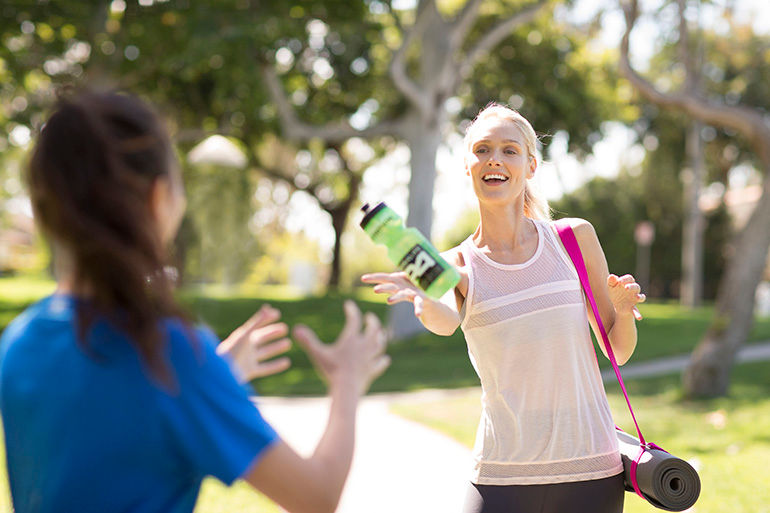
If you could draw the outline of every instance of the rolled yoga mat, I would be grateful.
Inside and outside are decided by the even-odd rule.
[[[650,503],[659,508],[670,511],[682,511],[694,505],[698,498],[701,486],[698,474],[687,462],[664,451],[656,449],[649,449],[644,453],[637,467],[637,483],[641,492]],[[620,430],[616,430],[619,447],[624,467],[624,478],[626,490],[634,491],[630,474],[632,463],[638,456],[640,449],[640,440]]]

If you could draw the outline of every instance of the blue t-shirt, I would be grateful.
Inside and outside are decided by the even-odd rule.
[[[3,419],[11,491],[16,512],[192,512],[204,476],[211,475],[228,484],[243,475],[277,436],[258,411],[232,373],[228,363],[215,353],[217,338],[205,328],[187,329],[180,321],[168,320],[163,323],[167,344],[166,354],[177,386],[165,389],[149,378],[146,368],[125,336],[104,321],[98,321],[88,333],[94,357],[85,354],[77,343],[74,297],[54,294],[30,307],[7,327],[0,341],[0,409]]]

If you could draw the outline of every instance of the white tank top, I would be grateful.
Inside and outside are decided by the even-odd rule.
[[[480,379],[482,388],[482,412],[474,450],[475,467],[470,481],[479,484],[505,485],[554,483],[599,479],[616,475],[623,470],[613,423],[592,344],[584,299],[577,273],[548,222],[535,221],[539,242],[534,255],[523,264],[507,265],[494,262],[477,248],[470,237],[460,245],[469,275],[468,291],[460,314],[471,361]]]

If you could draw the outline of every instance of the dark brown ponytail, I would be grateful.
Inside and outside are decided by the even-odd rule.
[[[162,354],[164,344],[159,322],[166,317],[183,315],[172,297],[172,284],[164,271],[166,258],[165,249],[152,219],[149,204],[150,192],[154,180],[169,173],[173,164],[173,154],[168,136],[157,115],[138,98],[124,94],[86,92],[59,101],[54,112],[43,128],[33,151],[28,174],[29,189],[36,220],[45,235],[72,255],[75,286],[86,297],[78,303],[78,329],[80,342],[87,350],[86,335],[97,316],[106,318],[127,334],[153,375],[167,383],[169,376]]]

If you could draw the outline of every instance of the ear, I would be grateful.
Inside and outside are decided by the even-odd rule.
[[[169,178],[163,174],[153,179],[150,187],[149,202],[150,211],[154,221],[160,226],[163,218],[167,213],[168,205],[168,201],[171,191],[171,184]]]
[[[527,178],[531,178],[534,176],[537,166],[537,160],[535,156],[529,155],[529,167],[527,175]]]

